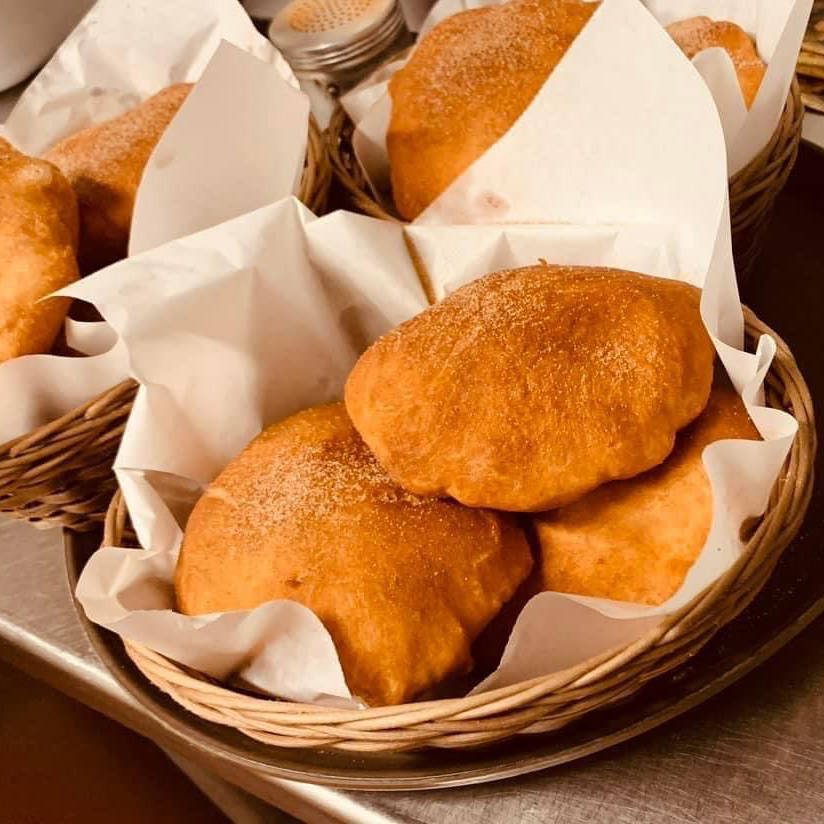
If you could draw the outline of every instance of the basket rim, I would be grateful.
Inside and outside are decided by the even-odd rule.
[[[321,129],[314,115],[310,112],[308,120],[307,139],[304,164],[297,197],[316,214],[320,215],[324,212],[333,174],[331,160],[329,154],[325,131]]]
[[[36,528],[47,529],[61,526],[78,531],[88,531],[103,522],[108,501],[116,487],[112,465],[138,386],[134,380],[126,379],[60,416],[0,445],[0,513],[12,518],[26,521]]]
[[[67,437],[65,432],[70,425],[80,420],[88,422],[110,412],[112,406],[124,399],[132,396],[138,385],[134,379],[128,378],[102,391],[84,403],[77,406],[60,416],[0,445],[0,471],[11,461],[17,461],[28,452],[39,449],[42,442],[54,438],[58,439]]]
[[[769,374],[784,405],[792,407],[800,428],[761,522],[732,567],[701,593],[635,641],[618,646],[567,669],[474,695],[363,709],[338,709],[241,693],[122,636],[126,652],[146,678],[188,710],[204,719],[235,727],[258,740],[282,746],[348,749],[357,751],[414,749],[423,746],[469,746],[518,733],[554,729],[566,723],[559,714],[541,728],[548,707],[570,705],[570,720],[601,705],[600,700],[618,681],[619,697],[637,687],[619,683],[626,666],[649,654],[653,672],[642,673],[639,684],[679,664],[654,666],[672,645],[696,644],[699,649],[717,629],[738,614],[759,591],[784,549],[801,525],[812,491],[812,466],[817,444],[810,392],[786,343],[744,306],[747,331],[751,339],[767,333],[773,336],[778,350]],[[126,523],[126,506],[119,491],[108,509],[102,547],[118,543]],[[723,619],[711,620],[709,629],[700,625],[701,618],[711,617],[720,598],[730,596],[738,579],[743,579],[743,592]],[[477,733],[453,732],[469,726]],[[483,725],[494,728],[491,737]]]

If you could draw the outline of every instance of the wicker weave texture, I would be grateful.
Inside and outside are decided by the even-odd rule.
[[[26,520],[39,528],[63,526],[83,532],[103,521],[106,506],[117,485],[111,468],[137,388],[135,381],[128,380],[57,419],[0,447],[0,513]]]
[[[797,65],[797,71],[801,88],[801,96],[803,104],[812,111],[824,115],[824,0],[815,0],[813,6],[807,31],[801,49]]]
[[[317,215],[321,215],[325,212],[329,190],[332,179],[332,169],[327,147],[328,146],[325,134],[318,125],[314,117],[310,114],[305,162],[298,194],[298,198]]]
[[[766,513],[755,528],[739,561],[708,589],[634,643],[610,651],[570,669],[479,695],[363,710],[338,710],[253,696],[225,687],[204,675],[181,666],[139,644],[124,640],[129,656],[148,679],[187,710],[209,721],[232,727],[259,741],[282,747],[321,748],[365,752],[399,751],[424,747],[461,748],[489,743],[520,733],[549,732],[632,694],[649,680],[676,667],[690,658],[724,625],[741,612],[762,588],[783,551],[800,527],[811,496],[816,439],[812,405],[809,391],[786,344],[747,310],[747,333],[751,342],[763,333],[773,334],[779,349],[766,383],[767,404],[793,413],[801,427],[773,493]],[[120,544],[125,538],[127,515],[121,496],[117,493],[107,515],[103,545]]]
[[[729,184],[733,250],[739,281],[744,282],[751,273],[761,250],[765,230],[771,216],[776,198],[784,187],[796,162],[801,139],[804,111],[798,81],[794,78],[781,119],[769,142],[749,164],[731,178]]]
[[[804,112],[798,82],[794,81],[779,124],[768,143],[752,161],[729,180],[730,205],[734,254],[739,280],[743,281],[751,272],[760,250],[762,238],[777,196],[785,185],[797,158]],[[330,159],[335,177],[343,188],[353,209],[376,218],[401,222],[392,204],[384,197],[380,198],[372,191],[356,158],[352,146],[353,124],[342,108],[338,107],[331,120],[327,133]]]
[[[0,513],[29,522],[39,528],[64,527],[86,532],[103,522],[107,507],[117,487],[112,466],[136,392],[137,383],[128,380],[62,416],[0,447]],[[315,214],[322,214],[325,209],[332,173],[325,136],[312,116],[309,125],[306,155],[298,196]]]

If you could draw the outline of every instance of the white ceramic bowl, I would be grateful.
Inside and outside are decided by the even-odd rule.
[[[23,80],[36,69],[43,64],[93,4],[93,0],[0,0],[0,90],[7,89]]]

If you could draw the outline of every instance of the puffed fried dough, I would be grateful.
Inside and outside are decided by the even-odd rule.
[[[75,189],[80,213],[80,233],[79,262],[83,273],[95,271],[126,256],[132,216],[136,194],[146,163],[165,130],[186,98],[192,85],[180,83],[170,86],[119,117],[85,129],[61,141],[43,156],[61,169]]]
[[[715,21],[705,16],[699,16],[674,23],[667,27],[667,31],[689,59],[708,48],[719,47],[724,49],[732,59],[747,108],[751,108],[766,73],[766,66],[759,56],[753,39],[735,23],[724,21]]]
[[[701,416],[678,436],[676,449],[663,465],[632,479],[606,484],[568,507],[536,517],[535,523],[540,549],[539,562],[530,580],[536,580],[531,592],[550,590],[658,606],[675,594],[705,544],[712,524],[713,506],[711,486],[702,462],[704,447],[720,439],[761,439],[738,395],[725,379],[713,389],[708,406]]]
[[[470,510],[452,501],[419,498],[395,486],[367,450],[340,403],[305,410],[267,429],[224,469],[197,504],[187,526],[175,579],[179,610],[190,615],[255,607],[273,599],[292,599],[312,609],[333,637],[350,690],[374,705],[400,703],[471,666],[470,644],[528,573],[533,561],[522,530],[507,516],[483,510]]]
[[[421,39],[406,65],[392,77],[389,86],[393,106],[387,138],[394,201],[401,216],[412,221],[458,176],[507,132],[533,99],[599,4],[570,0],[511,0],[507,3],[464,11],[446,18]]]
[[[15,150],[7,141],[0,139],[0,362],[28,354],[44,353],[49,351],[64,321],[70,302],[65,297],[38,302],[54,291],[76,280],[78,272],[75,256],[78,230],[77,207],[73,191],[59,170],[49,163],[25,155]]]
[[[345,402],[356,428],[391,476],[402,486],[420,495],[449,495],[467,505],[514,511],[541,511],[569,503],[604,482],[635,475],[660,463],[671,452],[676,432],[698,416],[706,404],[712,381],[714,351],[699,314],[699,290],[686,284],[613,269],[541,265],[495,273],[476,280],[378,340],[361,357],[346,383]]]

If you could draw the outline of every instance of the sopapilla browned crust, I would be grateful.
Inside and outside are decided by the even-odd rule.
[[[672,450],[676,432],[697,417],[706,405],[713,377],[714,348],[699,315],[700,290],[686,284],[613,269],[541,265],[495,273],[476,280],[378,340],[362,355],[346,382],[345,403],[356,428],[391,476],[404,487],[421,495],[449,495],[468,505],[515,511],[541,511],[567,504],[604,482],[633,476],[662,462]]]
[[[44,154],[45,158],[59,167],[76,191],[80,215],[79,264],[84,273],[95,271],[126,256],[133,209],[137,190],[148,159],[165,130],[185,100],[192,85],[180,83],[167,87],[134,108],[111,120],[92,126],[62,140]]]
[[[52,292],[76,280],[79,272],[75,258],[78,230],[77,204],[71,186],[57,168],[48,162],[29,157],[13,148],[7,141],[0,139],[0,362],[23,355],[49,352],[64,321],[70,301],[64,298],[40,301]]]
[[[706,446],[721,439],[761,439],[738,395],[725,377],[714,386],[707,408],[696,421],[679,434],[674,452],[661,466],[631,479],[604,485],[573,504],[534,519],[540,548],[539,563],[532,577],[537,582],[534,591],[549,590],[658,606],[675,594],[706,543],[711,528],[713,513],[712,489],[701,457]]]
[[[528,106],[599,4],[578,0],[510,0],[506,3],[464,11],[446,18],[421,39],[407,64],[392,77],[389,88],[393,105],[387,139],[393,196],[400,215],[412,221],[458,176],[507,132]]]
[[[199,501],[187,524],[175,581],[179,609],[188,615],[251,608],[274,599],[293,599],[314,611],[334,640],[351,692],[374,705],[401,703],[471,665],[470,644],[528,574],[533,561],[521,528],[505,514],[465,508],[453,501],[417,497],[401,489],[388,478],[355,431],[341,403],[301,411],[266,430],[223,470]]]

